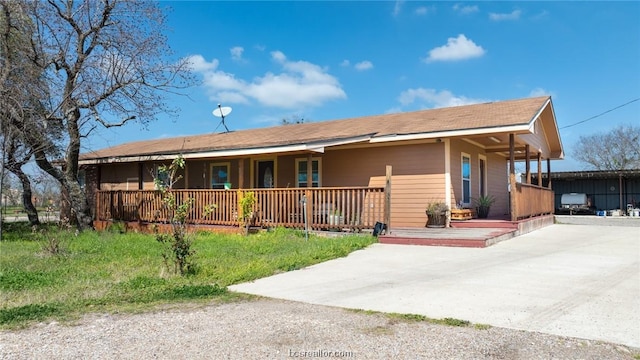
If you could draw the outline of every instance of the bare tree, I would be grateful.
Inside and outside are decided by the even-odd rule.
[[[60,125],[64,131],[57,137],[48,136],[46,131],[24,135],[39,167],[59,181],[70,203],[71,217],[81,229],[93,226],[87,199],[78,181],[79,157],[82,140],[98,127],[117,127],[136,120],[145,127],[158,114],[172,111],[163,100],[163,95],[191,84],[192,79],[185,59],[174,61],[169,59],[170,51],[163,33],[165,29],[165,16],[155,1],[96,0],[66,1],[57,0],[35,1],[21,0],[28,11],[36,30],[32,39],[31,60],[42,72],[47,84],[47,96],[39,103],[45,111],[37,111],[43,128]],[[51,144],[64,151],[58,158],[51,153]],[[54,159],[60,161],[61,167],[54,163]]]
[[[34,121],[37,117],[33,110],[43,108],[37,103],[46,93],[46,87],[41,77],[42,71],[30,59],[34,58],[31,35],[36,31],[28,15],[26,4],[22,2],[4,0],[0,0],[0,61],[2,65],[0,69],[0,128],[2,135],[2,173],[7,170],[16,175],[22,186],[22,203],[28,215],[30,223],[34,225],[39,223],[37,211],[32,202],[32,189],[29,177],[21,168],[32,158],[33,150],[27,143],[25,136],[34,137],[40,132],[40,137],[48,137],[42,134],[42,127]],[[51,136],[58,132],[48,128],[48,132]],[[49,141],[40,141],[41,144],[49,144]]]
[[[33,194],[38,200],[34,202],[37,206],[48,207],[59,207],[61,197],[59,181],[57,181],[47,173],[41,170],[40,170],[31,175],[32,182],[34,183],[33,190]]]
[[[624,125],[620,125],[605,133],[599,133],[580,137],[573,154],[576,159],[586,164],[590,167],[597,170],[615,170],[636,169],[640,169],[640,126]]]

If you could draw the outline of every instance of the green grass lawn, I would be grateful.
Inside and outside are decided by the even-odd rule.
[[[51,228],[36,235],[24,224],[5,224],[5,228],[0,246],[0,327],[4,328],[28,325],[33,322],[51,319],[63,320],[76,318],[84,313],[102,311],[132,311],[150,309],[161,304],[189,301],[209,301],[213,299],[224,301],[242,296],[226,292],[226,286],[300,268],[334,258],[345,256],[352,251],[366,247],[377,240],[370,236],[352,235],[334,238],[310,236],[308,242],[301,232],[282,229],[247,236],[197,233],[194,241],[196,273],[183,277],[174,275],[166,269],[162,259],[162,248],[153,235],[133,233],[87,232],[77,234]],[[53,255],[42,249],[49,239],[62,239],[63,254]]]

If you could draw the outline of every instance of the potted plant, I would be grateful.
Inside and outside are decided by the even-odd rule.
[[[427,216],[427,220],[426,227],[445,227],[447,222],[447,218],[449,214],[449,208],[447,204],[441,201],[428,202],[425,212]]]
[[[491,205],[496,201],[495,197],[491,195],[482,195],[474,200],[477,216],[479,218],[487,218],[490,210]]]

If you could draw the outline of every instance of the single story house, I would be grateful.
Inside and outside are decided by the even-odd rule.
[[[81,154],[80,163],[86,174],[86,187],[97,221],[153,221],[151,213],[159,213],[157,195],[154,201],[154,177],[158,177],[158,167],[182,155],[187,164],[174,188],[195,199],[194,221],[202,215],[198,211],[209,202],[217,203],[217,211],[199,220],[206,225],[237,225],[237,190],[252,190],[257,196],[257,213],[261,222],[298,227],[305,219],[315,228],[330,228],[339,225],[351,228],[370,228],[380,221],[395,227],[425,227],[425,208],[430,201],[443,201],[452,208],[470,208],[479,195],[492,195],[496,199],[490,214],[517,219],[553,212],[553,192],[549,189],[515,182],[514,161],[526,161],[528,171],[530,162],[546,160],[549,172],[549,160],[563,158],[563,150],[551,98],[547,96],[469,105],[328,121],[286,125],[264,128],[133,142]],[[340,219],[326,220],[330,214],[339,215]]]

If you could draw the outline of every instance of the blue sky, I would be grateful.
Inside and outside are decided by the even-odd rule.
[[[283,118],[301,117],[310,122],[542,95],[552,95],[559,127],[571,125],[640,97],[640,2],[450,2],[382,1],[324,2],[165,1],[160,5],[169,7],[168,20],[172,31],[166,34],[176,57],[189,57],[201,84],[187,90],[189,97],[170,96],[166,99],[182,108],[178,117],[160,117],[145,130],[136,124],[95,133],[84,144],[84,151],[140,140],[213,132],[220,121],[210,113],[219,103],[234,108],[225,120],[230,129],[237,130],[278,125]],[[571,158],[578,136],[608,131],[617,124],[640,124],[640,100],[635,102],[585,123],[560,130],[567,160],[552,163],[553,171],[581,170],[584,166]]]

